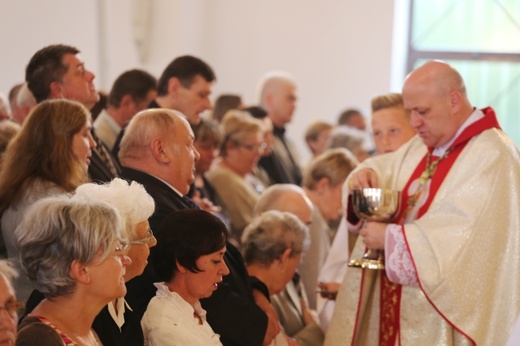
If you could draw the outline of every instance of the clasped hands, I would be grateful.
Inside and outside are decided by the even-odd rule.
[[[385,242],[385,235],[387,224],[373,221],[365,221],[359,233],[366,247],[375,250],[384,250]],[[349,190],[349,194],[351,194],[353,190],[365,188],[375,188],[379,187],[378,179],[376,174],[372,169],[364,168],[355,173],[350,177],[348,185]]]

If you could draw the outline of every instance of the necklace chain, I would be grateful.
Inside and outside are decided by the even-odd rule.
[[[405,220],[410,211],[414,207],[423,191],[427,182],[431,179],[437,168],[438,164],[452,152],[454,148],[449,148],[451,149],[446,150],[444,154],[437,159],[432,163],[430,165],[431,157],[431,152],[428,152],[426,160],[426,168],[421,174],[418,181],[419,185],[415,193],[411,196],[409,198],[407,202],[407,208],[404,214],[403,219]]]

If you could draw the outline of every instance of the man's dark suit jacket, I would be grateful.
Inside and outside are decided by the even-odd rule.
[[[258,164],[261,167],[267,172],[271,184],[285,183],[301,185],[302,179],[302,174],[285,137],[285,129],[274,127],[273,132],[275,139],[272,153],[268,156],[261,157]],[[285,155],[282,155],[281,152],[285,152]]]
[[[261,345],[267,328],[267,316],[256,304],[252,296],[252,290],[248,280],[248,276],[243,259],[237,248],[228,243],[224,259],[231,273],[224,277],[224,283],[214,292],[210,298],[200,301],[207,312],[208,321],[216,333],[220,334],[222,343],[226,345],[245,345],[250,346]],[[150,226],[155,233],[159,231],[161,223],[172,211],[199,208],[187,198],[182,198],[168,186],[157,178],[143,172],[126,167],[122,167],[122,177],[128,180],[132,180],[142,184],[155,201],[155,212],[149,220]],[[149,256],[149,262],[143,274],[133,279],[127,283],[127,294],[125,298],[136,314],[141,318],[150,300],[156,294],[156,289],[153,283],[158,281],[154,272],[151,257],[157,258],[157,254]],[[151,248],[152,253],[155,248]]]
[[[147,192],[155,200],[155,210],[153,215],[148,220],[151,228],[156,235],[163,221],[171,212],[184,209],[193,209],[193,204],[190,204],[165,183],[158,179],[146,173],[123,166],[121,175],[125,180],[135,181],[143,185]],[[155,296],[156,292],[156,287],[152,284],[158,281],[152,263],[151,256],[150,256],[146,267],[142,275],[136,277],[127,283],[127,293],[125,298],[136,314],[141,319],[151,298]],[[149,251],[154,252],[154,248],[152,247]]]

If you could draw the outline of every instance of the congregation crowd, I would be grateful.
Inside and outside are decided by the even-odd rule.
[[[286,133],[297,106],[297,82],[288,72],[270,71],[258,82],[258,104],[245,105],[240,95],[224,94],[210,102],[217,75],[208,63],[191,55],[176,57],[157,78],[138,68],[121,73],[107,94],[94,86],[95,76],[87,67],[76,47],[51,44],[28,58],[24,82],[13,86],[6,99],[0,93],[0,257],[0,326],[0,345],[303,345],[497,345],[514,344],[520,305],[520,156],[517,146],[502,132],[493,108],[477,109],[470,103],[461,74],[444,62],[430,61],[408,74],[401,93],[379,94],[372,99],[370,121],[357,109],[341,111],[335,124],[322,120],[311,121],[304,135],[308,148],[298,148]],[[395,218],[387,223],[361,220],[352,208],[352,191],[365,188],[384,188],[400,191],[401,207]],[[361,257],[368,247],[384,253],[385,270],[349,268],[349,259]],[[300,152],[308,149],[313,157],[304,164],[300,159]]]

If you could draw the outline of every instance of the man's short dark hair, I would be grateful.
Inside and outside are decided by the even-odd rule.
[[[123,97],[129,94],[135,102],[141,102],[147,99],[149,91],[157,89],[157,82],[154,76],[145,71],[137,69],[133,69],[123,73],[115,80],[108,97],[108,104],[116,108],[120,106]]]
[[[211,67],[206,63],[200,59],[193,56],[185,55],[187,56],[182,56],[175,59],[166,67],[161,76],[158,83],[158,96],[165,96],[168,92],[168,83],[171,78],[175,77],[179,79],[182,85],[186,88],[190,88],[193,82],[193,79],[198,75],[202,76],[207,82],[211,82],[217,79]]]
[[[38,103],[43,101],[49,98],[51,94],[50,86],[53,81],[62,81],[63,77],[67,71],[68,67],[62,61],[65,54],[78,54],[79,50],[74,47],[60,44],[58,45],[51,45],[43,48],[36,52],[31,59],[26,68],[26,72],[25,79],[28,84],[28,87]]]

